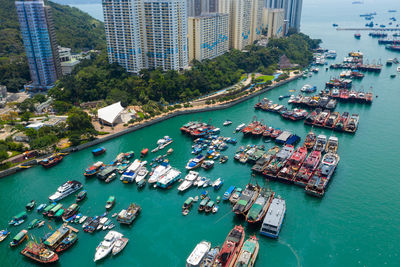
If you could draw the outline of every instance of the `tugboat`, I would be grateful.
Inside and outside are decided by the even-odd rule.
[[[56,165],[62,161],[63,157],[61,154],[55,154],[39,162],[39,164],[43,166],[45,168],[49,168]]]
[[[309,180],[317,168],[321,158],[321,151],[317,151],[315,150],[310,153],[302,166],[296,176],[294,182],[297,185],[304,187],[306,186]]]
[[[91,166],[85,170],[84,175],[86,177],[90,177],[94,176],[104,168],[105,166],[102,161],[98,161]]]
[[[287,161],[285,165],[279,172],[276,179],[280,179],[282,181],[292,183],[297,173],[304,161],[307,155],[307,149],[304,147],[298,147]]]
[[[311,130],[307,135],[304,142],[304,146],[309,150],[313,148],[315,144],[316,140],[316,135]]]
[[[263,189],[254,203],[246,216],[246,221],[249,223],[256,223],[261,221],[264,217],[273,199],[275,194],[276,193],[271,190],[267,190],[266,188],[263,188]]]
[[[306,193],[313,196],[320,197],[324,195],[327,188],[329,182],[339,162],[340,158],[337,154],[332,153],[328,153],[324,155],[321,163],[311,179],[309,181],[305,189]]]
[[[48,249],[42,244],[38,244],[32,241],[29,241],[29,242],[25,248],[21,251],[21,254],[27,257],[36,262],[44,264],[53,263],[57,262],[59,258],[58,259],[58,255],[54,252]]]
[[[259,245],[258,240],[255,235],[254,235],[249,238],[249,239],[245,241],[241,250],[234,265],[232,266],[236,267],[240,267],[244,266],[253,267],[257,258],[259,250]]]
[[[215,261],[214,265],[217,266],[228,267],[233,265],[237,258],[239,254],[239,252],[244,242],[245,234],[244,229],[240,224],[239,226],[235,226],[230,232],[227,237]]]
[[[243,215],[245,216],[257,198],[261,190],[260,186],[256,184],[257,185],[253,185],[250,180],[245,189],[241,194],[240,198],[239,199],[235,205],[232,210],[236,215]]]

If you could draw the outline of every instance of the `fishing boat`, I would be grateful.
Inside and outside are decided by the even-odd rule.
[[[285,145],[275,156],[270,162],[267,166],[263,172],[263,175],[267,177],[272,179],[276,178],[276,177],[278,173],[285,164],[287,160],[293,153],[294,149],[293,145]]]
[[[72,180],[71,180],[66,182],[57,188],[57,190],[54,194],[49,197],[49,200],[53,202],[56,201],[58,201],[65,198],[66,197],[79,190],[83,187],[82,183],[78,182],[80,181]]]
[[[93,155],[96,156],[100,155],[106,152],[106,149],[103,147],[98,147],[100,148],[93,149],[92,152]]]
[[[49,217],[54,217],[55,214],[61,209],[62,209],[62,204],[60,203],[58,204],[56,204],[53,208],[48,211],[46,215]]]
[[[308,149],[312,149],[314,147],[316,140],[316,136],[314,132],[310,131],[307,135],[306,137],[303,145]]]
[[[122,224],[132,224],[132,223],[139,214],[141,210],[141,208],[138,204],[132,203],[131,203],[129,207],[125,210],[126,209],[121,210],[117,217],[117,221],[121,223]]]
[[[49,264],[54,263],[58,261],[58,255],[54,252],[46,248],[45,248],[43,244],[38,244],[32,241],[30,241],[27,245],[20,253],[25,256],[34,261],[43,264]]]
[[[163,162],[155,168],[150,175],[148,182],[149,184],[153,184],[157,182],[163,175],[171,169],[171,167],[168,162]]]
[[[199,205],[198,210],[200,212],[204,210],[206,206],[210,199],[207,195],[205,198],[203,198]]]
[[[195,180],[197,180],[199,173],[194,171],[189,171],[189,173],[185,176],[185,180],[179,185],[178,190],[182,192],[190,188],[193,184]]]
[[[143,148],[140,154],[141,159],[142,158],[146,156],[148,154],[149,150],[148,148],[144,148],[144,150]]]
[[[266,215],[265,216],[260,230],[260,234],[273,238],[278,238],[284,218],[286,210],[286,205],[285,200],[278,198],[274,198],[271,203]]]
[[[215,247],[211,249],[210,249],[206,256],[205,256],[203,260],[200,264],[200,267],[212,267],[215,260],[219,253],[219,247]]]
[[[178,180],[180,179],[181,173],[178,169],[174,168],[171,168],[169,171],[162,176],[160,178],[157,182],[156,186],[164,189],[168,188]]]
[[[343,112],[336,124],[334,126],[334,130],[337,131],[344,131],[345,124],[346,125],[347,125],[349,118],[349,113],[347,112]]]
[[[338,138],[334,136],[330,136],[327,143],[325,151],[327,153],[336,153],[338,148],[339,142]]]
[[[78,205],[78,204],[75,203],[71,205],[70,206],[65,212],[62,217],[64,221],[70,218],[78,212],[80,208]]]
[[[110,253],[111,253],[117,240],[118,240],[124,236],[120,233],[115,231],[109,231],[106,235],[103,241],[97,246],[95,255],[94,260],[95,262],[100,260],[104,258]]]
[[[39,205],[36,209],[36,210],[39,214],[41,212],[46,208],[47,204],[43,203]]]
[[[324,111],[323,111],[317,116],[313,125],[320,127],[324,127],[325,123],[328,118],[330,114],[330,111],[326,110]]]
[[[232,210],[236,215],[243,215],[245,216],[257,198],[261,190],[260,186],[256,185],[254,185],[250,182],[246,187],[241,194],[240,198],[234,206]]]
[[[275,194],[272,190],[268,190],[264,187],[254,203],[251,207],[247,215],[246,216],[246,221],[249,223],[256,223],[262,220],[264,217],[273,199]]]
[[[182,207],[183,211],[184,210],[188,209],[193,205],[194,201],[193,197],[190,197],[186,199]]]
[[[278,172],[277,179],[281,180],[282,181],[292,183],[297,173],[307,156],[307,149],[304,147],[298,147],[290,157],[285,164],[285,166]]]
[[[325,149],[327,141],[327,137],[326,136],[321,134],[320,136],[319,134],[316,140],[316,142],[314,146],[314,150],[323,152]]]
[[[75,244],[78,239],[78,235],[75,233],[71,231],[70,231],[68,235],[64,238],[56,249],[56,252],[59,253],[64,251],[71,247],[74,243]]]
[[[315,121],[321,111],[321,109],[316,109],[314,110],[310,113],[309,114],[305,119],[304,122],[304,124],[310,125],[314,124]]]
[[[24,222],[24,221],[27,217],[27,213],[24,211],[12,217],[11,222],[10,220],[9,225],[13,225],[15,226],[19,225]]]
[[[294,180],[294,184],[304,187],[306,186],[309,180],[317,168],[321,158],[321,151],[319,151],[313,150],[308,156],[304,163],[301,167]]]
[[[82,190],[82,191],[78,193],[76,197],[76,201],[77,203],[81,201],[87,197],[87,192],[86,190]]]
[[[10,233],[10,231],[6,230],[1,230],[0,233],[0,241],[1,243],[4,239],[8,238],[7,237]]]
[[[211,243],[206,241],[201,241],[200,243],[196,245],[196,246],[189,256],[186,261],[186,267],[197,267],[201,266],[200,263],[201,263],[203,259],[205,259],[211,247]]]
[[[235,191],[236,187],[237,186],[230,186],[226,192],[225,192],[223,196],[223,200],[226,201],[230,198],[233,192]]]
[[[24,240],[28,238],[27,234],[27,230],[21,230],[16,236],[15,235],[13,239],[10,243],[10,246],[13,247],[15,247],[21,244]]]
[[[223,126],[228,126],[232,124],[232,121],[230,120],[226,120],[223,124]]]
[[[56,219],[61,219],[63,215],[66,211],[64,208],[60,208],[54,215],[50,214],[48,214],[48,217],[51,217],[49,218],[54,217]]]
[[[324,127],[329,129],[333,129],[335,125],[336,125],[340,118],[340,113],[338,112],[332,112],[326,121]]]
[[[142,161],[138,159],[136,159],[126,170],[121,176],[120,179],[122,181],[125,183],[130,183],[134,182],[137,175],[138,170],[142,167],[147,164],[147,161]]]
[[[105,210],[108,210],[112,208],[114,206],[115,202],[115,198],[114,196],[110,196],[106,202],[105,208],[107,209]]]
[[[328,153],[324,155],[324,156],[318,168],[315,172],[313,176],[309,181],[305,189],[306,193],[313,196],[320,197],[324,195],[327,188],[330,180],[339,162],[340,158],[337,154],[332,153]]]
[[[63,155],[59,154],[55,154],[47,158],[40,161],[39,164],[43,166],[45,168],[49,168],[58,164],[63,160]]]
[[[205,160],[206,156],[199,154],[201,155],[199,155],[194,158],[189,160],[186,166],[186,169],[190,170],[200,167],[203,161]]]
[[[221,248],[220,252],[217,257],[215,261],[215,265],[225,267],[232,266],[236,260],[239,254],[241,248],[244,242],[245,235],[244,228],[240,225],[238,225],[233,228],[229,233],[224,243]]]
[[[242,192],[242,188],[236,188],[235,190],[229,199],[230,203],[234,205],[236,204],[240,197]]]
[[[258,240],[255,235],[254,235],[245,241],[240,251],[236,261],[234,265],[232,266],[237,267],[241,267],[245,266],[249,267],[253,267],[257,258],[259,250],[259,245]]]
[[[210,200],[205,207],[205,209],[204,209],[206,213],[207,213],[211,212],[215,205],[215,202],[211,200]]]
[[[345,132],[354,133],[356,132],[358,127],[359,121],[359,115],[357,114],[352,114],[348,121],[348,123],[344,126],[344,130]]]
[[[40,221],[39,219],[33,219],[29,224],[28,229],[32,229],[36,227]]]
[[[47,206],[46,207],[43,211],[42,214],[45,216],[47,216],[48,212],[58,204],[54,203],[51,203],[53,204],[50,204]]]
[[[115,241],[114,246],[112,250],[112,254],[113,256],[116,255],[122,251],[126,246],[129,240],[128,238],[120,237]]]
[[[97,175],[97,173],[101,171],[105,166],[103,162],[99,161],[98,161],[91,166],[85,170],[84,175],[86,177],[91,177]]]
[[[76,242],[78,238],[76,234],[73,233],[79,231],[70,226],[66,225],[62,225],[48,236],[44,241],[43,244],[48,248],[52,250],[57,252],[61,252],[66,250],[70,247]]]

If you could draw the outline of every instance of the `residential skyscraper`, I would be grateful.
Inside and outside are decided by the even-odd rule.
[[[142,45],[142,37],[140,23],[140,8],[141,8],[139,0],[102,0],[103,7],[105,31],[106,35],[108,59],[110,63],[117,63],[125,68],[129,72],[137,73],[144,68]]]
[[[210,59],[221,55],[228,51],[229,47],[229,14],[211,13],[199,16],[188,18],[188,28],[189,60],[190,62],[194,59],[201,61],[205,59]]]
[[[266,8],[279,9],[284,9],[285,11],[285,20],[286,20],[288,24],[288,28],[294,28],[298,30],[300,30],[300,25],[302,8],[302,4],[303,0],[266,0],[265,5]]]
[[[282,9],[272,9],[264,8],[263,13],[263,24],[268,26],[267,27],[267,37],[270,38],[278,38],[283,36],[284,32],[284,10]]]
[[[60,61],[58,53],[58,47],[56,42],[53,22],[50,7],[44,5],[43,0],[22,0],[15,2],[18,18],[20,25],[21,33],[29,65],[31,79],[31,83],[25,86],[27,90],[46,90],[53,87],[57,79],[62,76]]]
[[[263,22],[263,18],[264,0],[252,0],[251,17],[251,24],[250,41],[253,42],[260,39],[262,33],[262,29],[266,27],[264,26]]]

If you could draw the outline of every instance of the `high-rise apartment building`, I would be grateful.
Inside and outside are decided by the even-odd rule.
[[[229,36],[230,48],[241,50],[252,42],[250,34],[251,34],[251,18],[252,4],[253,0],[219,0],[219,13],[225,13],[229,14],[229,26],[230,24],[229,32]]]
[[[110,63],[116,62],[125,68],[128,72],[137,73],[144,68],[161,68],[164,70],[172,69],[177,70],[187,68],[188,64],[187,33],[187,17],[186,0],[103,0],[104,19],[106,31],[108,55]]]
[[[264,26],[263,22],[263,18],[264,0],[252,0],[251,17],[251,24],[250,41],[253,42],[260,39],[260,38],[262,34],[262,29],[266,27]]]
[[[210,13],[199,16],[188,18],[188,33],[189,55],[189,61],[195,59],[201,61],[205,59],[210,59],[221,55],[228,51],[229,47],[229,14]]]
[[[285,11],[285,19],[287,22],[287,28],[294,28],[298,30],[300,30],[300,25],[302,8],[302,4],[303,0],[266,0],[265,5],[266,8],[279,9],[284,9]]]
[[[263,24],[268,26],[267,27],[267,38],[278,38],[283,36],[284,34],[284,10],[282,9],[274,9],[264,8],[263,13]]]
[[[21,33],[29,65],[31,79],[31,83],[25,86],[27,90],[46,90],[54,86],[55,81],[62,76],[60,61],[58,53],[58,49],[55,37],[55,32],[50,7],[44,5],[43,0],[22,0],[15,2],[18,18],[20,25]]]

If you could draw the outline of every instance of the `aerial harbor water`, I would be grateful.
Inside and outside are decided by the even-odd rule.
[[[339,139],[340,162],[325,196],[321,199],[307,196],[302,188],[277,182],[269,182],[269,186],[286,201],[286,215],[278,241],[259,235],[259,227],[252,227],[234,215],[229,204],[221,204],[217,214],[197,213],[194,208],[186,217],[182,215],[182,205],[188,196],[200,195],[201,190],[192,188],[182,194],[178,193],[178,184],[167,190],[149,188],[138,189],[135,184],[123,184],[118,179],[108,184],[93,178],[84,178],[83,173],[86,168],[98,160],[108,163],[120,152],[135,151],[135,157],[139,157],[142,148],[154,148],[156,141],[166,135],[172,137],[174,141],[170,146],[175,150],[169,158],[171,165],[179,169],[186,175],[185,165],[192,156],[191,151],[192,140],[180,132],[181,125],[194,119],[211,120],[214,125],[221,128],[221,135],[238,138],[237,146],[230,146],[223,154],[230,156],[226,164],[216,163],[214,168],[208,171],[200,170],[201,175],[214,179],[221,177],[226,181],[219,191],[208,189],[213,198],[220,196],[232,185],[244,187],[251,177],[250,166],[240,164],[232,159],[238,146],[248,144],[263,144],[262,139],[246,138],[232,132],[239,123],[248,123],[255,115],[269,125],[292,131],[301,137],[302,141],[311,128],[300,121],[294,122],[283,119],[277,114],[254,110],[253,106],[260,100],[256,97],[228,109],[176,117],[104,143],[107,152],[97,157],[93,156],[90,149],[71,154],[55,167],[45,169],[40,166],[0,179],[0,229],[6,228],[12,216],[24,210],[25,204],[34,199],[39,203],[46,203],[57,187],[68,179],[81,181],[88,192],[87,198],[80,203],[83,214],[92,216],[102,214],[108,197],[113,194],[116,198],[116,203],[110,214],[127,207],[132,202],[138,203],[142,209],[141,213],[131,226],[125,227],[117,223],[114,229],[130,239],[124,251],[95,264],[105,266],[184,266],[186,259],[196,245],[203,240],[210,241],[214,245],[221,245],[229,231],[236,225],[240,224],[246,228],[246,239],[253,234],[257,235],[261,246],[255,266],[399,266],[400,200],[398,190],[400,186],[398,156],[399,151],[400,73],[396,72],[396,65],[384,66],[381,73],[367,73],[364,78],[353,82],[354,88],[367,90],[372,86],[375,96],[372,105],[352,103],[339,103],[335,111],[360,114],[360,127],[355,134],[339,133],[324,129],[313,129],[317,134],[336,135]],[[305,0],[302,23],[303,31],[315,38],[322,38],[322,47],[337,50],[337,59],[328,63],[341,62],[348,52],[360,50],[370,62],[381,59],[383,63],[389,58],[400,57],[400,53],[388,51],[365,32],[361,32],[361,40],[354,39],[352,31],[336,31],[331,23],[347,26],[363,26],[365,22],[358,14],[377,11],[376,23],[387,23],[389,17],[395,16],[399,19],[398,13],[387,13],[388,9],[400,9],[400,5],[394,1],[364,1],[365,5],[351,5],[351,1],[329,1]],[[106,232],[84,233],[81,227],[75,226],[80,230],[78,242],[70,249],[60,255],[59,265],[94,266],[93,259],[96,247],[103,239]],[[279,96],[290,94],[289,90],[296,89],[296,95],[306,82],[321,89],[330,78],[339,76],[340,70],[326,70],[322,67],[318,73],[309,78],[297,80],[262,95],[278,103],[287,105],[287,99],[278,100]],[[0,246],[0,261],[2,266],[26,266],[32,264],[19,253],[23,246],[13,249],[8,247],[9,237]],[[10,228],[12,237],[27,226],[32,219],[43,217],[33,210],[24,224]],[[51,230],[47,225],[29,232],[29,236],[38,239]],[[75,197],[71,196],[61,201],[67,207],[75,201]],[[221,126],[226,119],[233,120],[232,126]],[[166,151],[148,154],[147,160]],[[263,185],[264,179],[257,176],[258,184]],[[50,222],[51,227],[57,227],[59,223]],[[273,142],[264,144],[268,148],[273,146]],[[390,74],[398,74],[394,79]]]

